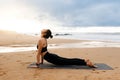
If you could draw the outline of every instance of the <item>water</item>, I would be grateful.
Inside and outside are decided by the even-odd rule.
[[[90,40],[90,41],[78,43],[72,43],[56,44],[52,44],[48,45],[49,50],[50,49],[55,48],[91,48],[106,47],[111,47],[120,48],[120,27],[107,27],[109,28],[102,27],[100,28],[96,27],[92,28],[94,27],[90,27],[88,28],[71,28],[67,29],[69,28],[65,29],[65,27],[62,31],[62,28],[60,31],[56,31],[56,32],[52,30],[53,32],[54,37],[57,38],[73,39],[84,40]],[[2,46],[0,46],[0,53],[13,52],[25,51],[36,50],[36,46],[35,45],[23,47],[21,47],[25,45],[20,46],[22,45],[17,45],[17,47],[8,46],[10,47]],[[38,33],[34,33],[32,34],[28,33],[27,34],[31,35],[35,35]]]
[[[96,41],[87,41],[87,42],[73,43],[68,43],[54,44],[49,44],[48,47],[49,49],[58,48],[96,48],[105,47],[109,47],[120,48],[120,43],[116,42],[110,42]],[[16,47],[8,46],[10,47],[2,46],[0,48],[0,53],[13,52],[29,51],[32,50],[37,50],[36,47],[36,45],[23,47],[20,45],[16,45]]]
[[[104,41],[109,41],[116,42],[120,42],[120,33],[59,33],[62,34],[62,35],[59,35],[55,36],[55,38],[60,38],[73,39],[86,40],[91,40]],[[64,34],[68,34],[67,35],[63,35]]]
[[[0,49],[0,53],[13,52],[26,51],[35,50],[37,49],[33,46],[27,47],[9,47],[1,46]]]

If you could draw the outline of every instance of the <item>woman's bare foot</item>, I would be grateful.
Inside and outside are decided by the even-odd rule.
[[[97,66],[92,63],[88,58],[86,61],[85,59],[85,61],[88,67],[89,66],[91,68],[97,68]]]

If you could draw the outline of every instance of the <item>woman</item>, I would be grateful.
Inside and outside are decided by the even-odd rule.
[[[52,32],[48,29],[43,29],[41,32],[41,37],[38,42],[37,47],[38,50],[37,53],[36,57],[37,59],[36,65],[39,66],[41,64],[43,64],[43,59],[44,59],[49,62],[56,65],[84,65],[94,68],[97,66],[93,65],[93,63],[89,60],[74,58],[67,58],[61,57],[55,54],[49,53],[47,50],[47,40],[48,38],[52,38],[53,36],[52,37]]]

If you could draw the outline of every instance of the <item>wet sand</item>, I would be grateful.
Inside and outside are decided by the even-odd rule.
[[[59,48],[53,49],[55,48],[49,49],[49,52],[55,53],[61,56],[70,58],[74,57],[81,58],[85,58],[89,59],[95,63],[103,63],[108,65],[114,69],[112,70],[105,70],[87,69],[42,69],[34,68],[36,69],[31,68],[27,68],[29,64],[30,64],[36,61],[35,56],[35,50],[29,51],[13,52],[9,52],[1,54],[0,55],[0,80],[68,80],[66,79],[73,80],[120,80],[120,76],[119,78],[120,72],[120,62],[119,64],[120,58],[120,48],[110,47],[103,47],[99,48]],[[38,39],[39,39],[39,36],[30,36],[23,34],[18,34],[14,32],[10,32],[0,31],[0,45],[3,46],[15,45],[22,44],[22,45],[27,44],[28,46],[32,44],[36,44]],[[52,40],[48,40],[49,45],[50,44],[54,44],[67,43],[81,42],[85,42],[82,40],[77,40],[59,39],[50,39]]]

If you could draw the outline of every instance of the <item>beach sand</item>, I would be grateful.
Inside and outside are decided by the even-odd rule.
[[[30,64],[36,61],[35,55],[36,55],[34,50],[30,51],[14,52],[4,53],[0,53],[0,80],[68,80],[66,79],[73,80],[120,80],[120,62],[119,64],[120,58],[120,48],[109,47],[103,47],[99,48],[65,48],[49,49],[50,52],[55,53],[61,56],[66,57],[81,58],[85,58],[89,59],[95,63],[103,63],[108,65],[114,69],[112,70],[105,70],[87,69],[47,69],[31,68],[27,68],[29,64]],[[36,44],[38,39],[39,39],[39,36],[31,36],[23,34],[17,34],[16,32],[0,31],[0,45],[3,46],[16,45],[21,44],[19,45],[30,44]],[[67,43],[82,42],[84,41],[78,40],[59,39],[52,39],[47,41],[51,44]]]

